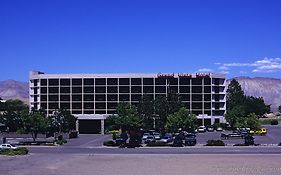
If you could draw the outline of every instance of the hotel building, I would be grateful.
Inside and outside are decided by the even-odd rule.
[[[58,109],[64,109],[69,110],[72,114],[78,118],[77,127],[80,133],[104,133],[104,120],[110,115],[116,113],[116,108],[119,102],[125,102],[136,106],[145,94],[153,100],[158,96],[166,96],[170,92],[174,92],[179,94],[181,100],[186,108],[191,112],[196,115],[200,124],[207,125],[225,122],[224,116],[226,111],[226,83],[224,75],[209,73],[187,74],[96,74],[47,74],[37,71],[32,71],[30,74],[30,108],[39,109],[45,109],[48,116]]]

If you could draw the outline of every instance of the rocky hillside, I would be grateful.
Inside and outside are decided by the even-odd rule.
[[[29,99],[29,86],[27,82],[23,82],[12,80],[8,80],[4,81],[0,81],[0,96],[1,98],[6,100],[9,99],[19,99],[27,103],[28,103]]]
[[[266,104],[271,104],[271,109],[272,111],[276,111],[278,110],[278,106],[281,105],[281,79],[268,78],[258,77],[254,78],[246,77],[236,77],[235,79],[239,82],[246,95],[251,96],[259,97],[263,97],[265,101]],[[228,79],[227,84],[231,81],[229,80]]]
[[[259,97],[263,97],[266,103],[271,105],[272,110],[275,111],[277,110],[279,105],[281,105],[281,79],[265,78],[259,77],[255,78],[245,77],[236,77],[235,79],[241,84],[242,88],[245,92],[246,95],[249,95]],[[28,102],[29,96],[28,88],[28,84],[27,82],[23,82],[12,80],[8,80],[6,81],[0,81],[0,97],[4,99],[20,99],[26,102]],[[227,84],[231,81],[229,80],[228,79]]]

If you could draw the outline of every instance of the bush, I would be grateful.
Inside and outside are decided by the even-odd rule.
[[[273,125],[278,125],[279,124],[278,120],[274,119],[272,120],[271,120],[270,124]]]
[[[119,146],[112,140],[108,141],[104,141],[103,144],[105,146],[112,146],[110,147]]]
[[[151,147],[156,147],[169,146],[167,143],[161,142],[149,142],[149,144],[148,142],[146,146]]]
[[[225,143],[221,140],[208,140],[206,146],[225,146]]]
[[[281,146],[281,142],[277,145],[280,146]]]
[[[57,139],[56,144],[61,145],[65,144],[66,142],[67,144],[67,140],[58,140]]]
[[[69,134],[69,139],[76,138],[78,138],[78,131],[71,131]]]
[[[0,150],[0,155],[7,155],[11,156],[18,155],[24,155],[28,154],[29,150],[28,149],[24,147],[19,147],[21,148],[14,149],[10,149]]]
[[[234,146],[249,146],[249,144],[241,143],[237,144],[232,145]]]

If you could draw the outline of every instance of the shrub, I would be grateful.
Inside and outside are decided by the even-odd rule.
[[[69,134],[69,139],[76,138],[78,138],[78,131],[71,131]]]
[[[274,119],[272,120],[271,120],[270,124],[273,125],[278,125],[279,121],[278,123],[278,120]]]
[[[29,150],[28,149],[24,147],[19,147],[21,148],[14,149],[10,149],[0,150],[0,155],[7,155],[11,156],[18,155],[24,155],[28,154]]]
[[[208,140],[206,146],[225,146],[225,143],[221,140]]]
[[[65,144],[66,142],[67,144],[67,140],[58,140],[57,139],[56,144],[61,145]]]
[[[281,142],[277,145],[280,146],[281,146]]]
[[[103,144],[105,146],[110,146],[114,147],[115,146],[119,146],[112,140],[108,141],[104,141]]]
[[[149,144],[148,142],[146,146],[151,147],[156,147],[169,146],[167,143],[161,142],[149,142]]]

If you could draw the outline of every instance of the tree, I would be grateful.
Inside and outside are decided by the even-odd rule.
[[[239,118],[240,121],[238,122],[237,127],[242,128],[246,128],[257,129],[261,127],[261,122],[259,120],[257,115],[253,113],[249,114],[247,117]]]
[[[3,113],[1,116],[1,122],[7,127],[8,127],[10,132],[15,132],[20,128],[22,127],[21,112],[26,112],[29,110],[28,106],[21,101],[19,100],[8,100],[5,102],[0,104],[2,109],[1,109]]]
[[[118,127],[122,129],[122,131],[134,130],[142,127],[143,125],[143,121],[138,113],[137,109],[135,106],[131,106],[128,104],[124,103],[120,103],[117,108],[117,115],[113,115],[111,118],[111,120],[115,120],[114,121]]]
[[[154,109],[153,102],[149,97],[150,96],[144,95],[138,106],[138,112],[141,116],[143,120],[144,124],[144,128],[146,129],[150,129],[153,128],[153,117],[155,117],[154,113]]]
[[[228,86],[227,93],[227,109],[231,109],[235,107],[236,106],[244,104],[245,98],[244,92],[241,87],[241,86],[237,80],[233,79]]]
[[[246,97],[245,98],[245,108],[246,112],[245,110],[246,115],[253,113],[254,113],[259,116],[261,116],[266,113],[269,113],[270,111],[270,105],[266,105],[262,97],[258,97],[248,96]]]
[[[172,132],[177,132],[180,128],[187,131],[194,130],[196,127],[197,119],[195,115],[194,114],[190,114],[188,110],[184,107],[181,107],[178,112],[175,112],[175,113],[168,116],[166,125],[166,129]]]
[[[45,114],[41,111],[31,111],[30,113],[28,112],[23,112],[22,115],[23,128],[24,132],[28,133],[32,133],[31,134],[34,142],[36,140],[38,132],[39,133],[44,133],[46,130],[48,126],[48,120],[45,116]]]
[[[278,108],[278,110],[281,114],[281,104]]]
[[[71,115],[69,111],[63,110],[61,109],[56,111],[55,110],[54,114],[49,117],[50,121],[50,127],[53,131],[61,133],[62,132],[67,132],[76,128],[76,122],[77,118],[75,116]]]
[[[245,114],[245,110],[243,106],[241,105],[236,105],[238,106],[234,106],[232,109],[228,109],[225,116],[226,119],[229,123],[232,128],[237,125],[237,124],[240,120],[240,118],[244,118]]]
[[[168,102],[166,97],[164,96],[157,96],[154,101],[153,103],[154,107],[154,113],[156,118],[157,116],[156,124],[156,128],[163,129],[164,129],[167,119],[169,113],[167,112],[169,111],[168,108],[169,108],[168,106]]]

